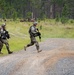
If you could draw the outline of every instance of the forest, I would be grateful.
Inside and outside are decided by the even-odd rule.
[[[63,20],[74,19],[74,0],[0,0],[0,18],[5,19],[12,19],[16,20],[17,18],[22,19],[27,19],[28,17],[28,19],[32,18],[39,19],[44,19],[46,18],[51,19],[49,18],[54,19],[56,18],[57,21],[60,17],[62,21],[63,18]]]

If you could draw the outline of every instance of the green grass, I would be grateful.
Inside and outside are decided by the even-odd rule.
[[[23,49],[24,45],[27,45],[30,41],[28,31],[29,28],[32,24],[32,22],[24,22],[14,21],[16,22],[11,21],[7,21],[6,25],[7,23],[7,26],[6,27],[9,32],[11,37],[8,41],[9,41],[10,49],[10,50],[15,52]],[[41,25],[42,27],[42,29],[40,31],[42,35],[42,41],[46,40],[48,38],[74,38],[74,23],[68,23],[64,25],[59,22],[57,23],[56,24],[55,20],[46,20],[44,21],[40,21],[38,24],[38,26],[39,30]],[[2,50],[2,52],[5,54],[1,55],[0,56],[7,55],[7,51],[5,45]],[[0,22],[1,25],[3,23],[1,22]],[[37,39],[38,41],[40,40],[38,39]]]
[[[45,38],[74,38],[74,23],[70,24],[72,23],[69,23],[64,25],[59,22],[60,23],[55,23],[54,21],[50,23],[50,22],[51,21],[44,23],[46,24],[42,24],[43,26],[42,27],[41,34],[42,32],[42,37]]]

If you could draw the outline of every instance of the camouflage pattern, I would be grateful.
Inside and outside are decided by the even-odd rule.
[[[31,42],[25,47],[27,47],[31,46],[35,44],[37,51],[39,51],[39,44],[37,40],[36,41],[36,36],[35,35],[37,32],[37,27],[36,29],[37,22],[33,22],[35,23],[30,27],[29,31],[30,37]]]
[[[6,39],[2,39],[2,43],[5,44],[7,49],[8,53],[10,52],[8,40]]]
[[[37,50],[39,50],[39,43],[37,42],[35,37],[34,36],[30,36],[30,40],[31,40],[30,44],[27,45],[27,47],[31,46],[35,44]]]
[[[0,30],[0,36],[1,34],[0,39],[1,43],[2,42],[0,47],[2,50],[3,44],[5,44],[9,55],[10,54],[12,53],[9,48],[9,44],[7,39],[9,39],[9,37],[7,37],[6,32],[8,33],[5,28],[6,25],[4,24],[2,24],[2,26]],[[1,51],[0,50],[0,52],[1,52]]]
[[[1,26],[0,29],[0,52],[1,52],[3,45],[2,41],[1,40]]]
[[[3,44],[0,40],[0,52],[1,52],[3,45]]]

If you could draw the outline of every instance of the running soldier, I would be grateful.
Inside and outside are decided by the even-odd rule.
[[[40,34],[41,36],[40,31],[39,33],[37,27],[36,29],[37,23],[38,22],[34,22],[32,26],[29,28],[30,40],[31,40],[30,44],[29,44],[26,46],[24,46],[24,50],[26,51],[26,48],[35,44],[36,48],[38,53],[42,51],[43,50],[39,50],[39,44],[35,37],[39,36]]]

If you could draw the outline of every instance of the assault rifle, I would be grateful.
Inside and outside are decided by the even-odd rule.
[[[9,40],[10,36],[8,32],[7,30],[5,33],[7,38],[8,38]]]
[[[40,42],[41,40],[41,32],[40,34],[38,27],[37,30],[38,31],[37,34],[39,36]]]

